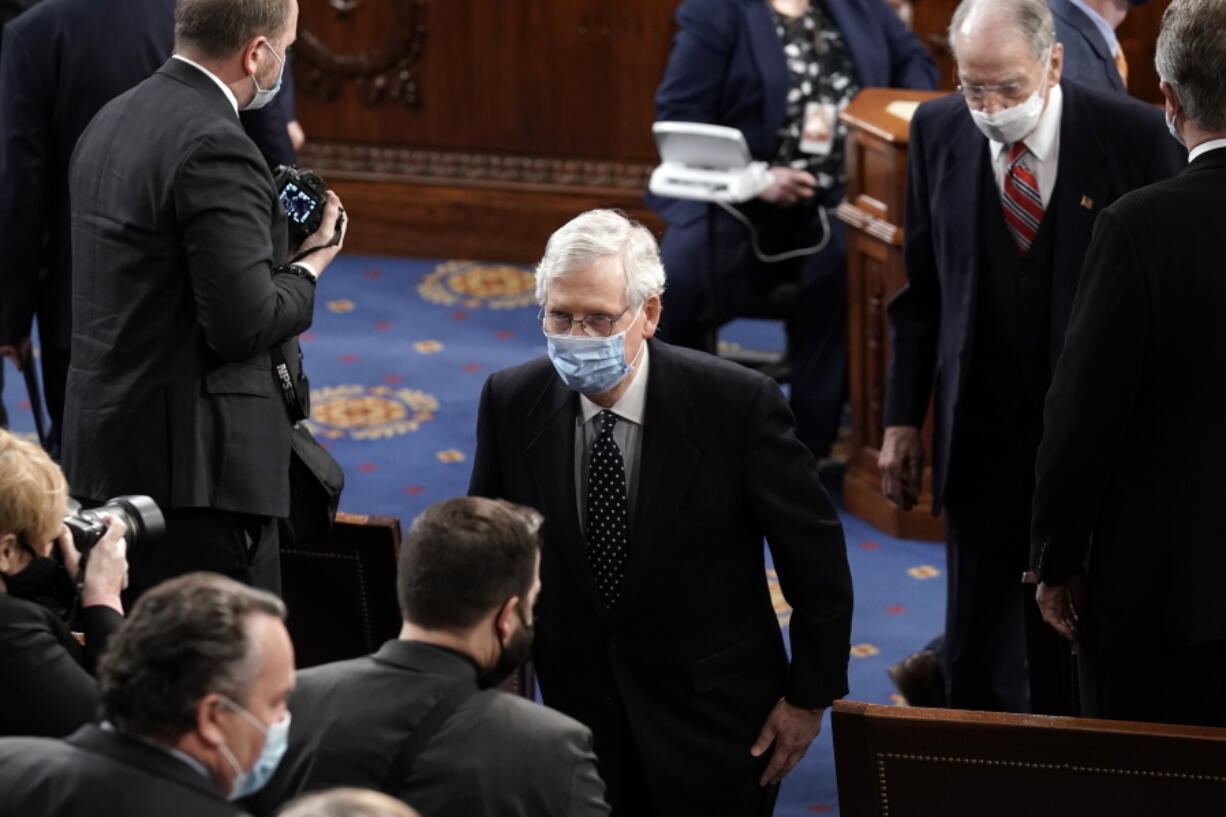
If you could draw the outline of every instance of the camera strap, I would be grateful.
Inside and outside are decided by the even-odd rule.
[[[281,345],[280,343],[268,351],[273,365],[273,374],[287,407],[293,425],[306,418],[298,398],[296,387]]]

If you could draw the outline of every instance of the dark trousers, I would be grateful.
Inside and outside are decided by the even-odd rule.
[[[818,458],[826,456],[838,430],[846,397],[847,331],[846,229],[833,214],[843,191],[826,197],[832,236],[825,250],[815,255],[780,263],[764,264],[753,253],[747,228],[712,204],[706,217],[687,224],[669,226],[661,243],[661,255],[668,276],[660,325],[661,337],[669,343],[709,351],[711,333],[742,314],[755,297],[780,281],[798,282],[801,292],[786,326],[788,350],[792,371],[791,404],[796,418],[798,435]],[[756,222],[761,246],[767,254],[817,244],[823,234],[815,205],[804,204],[791,208],[780,208],[753,201],[741,208]]]
[[[249,585],[280,594],[279,541],[277,519],[203,508],[165,510],[166,534],[160,541],[137,544],[130,553],[129,587],[125,594],[125,606],[129,607],[143,593],[162,581],[191,572],[202,571],[219,573]]]
[[[652,794],[634,736],[624,706],[618,704],[618,714],[616,759],[611,762],[601,760],[600,773],[606,784],[606,797],[611,807],[611,817],[674,817],[658,807]],[[773,814],[779,791],[779,785],[772,785],[759,789],[760,797],[755,807],[743,812],[725,815],[722,811],[710,817],[769,817]]]
[[[1080,644],[1078,657],[1082,710],[1084,716],[1107,719],[1226,727],[1226,640],[1201,645],[1164,647],[1123,651],[1107,650]]]

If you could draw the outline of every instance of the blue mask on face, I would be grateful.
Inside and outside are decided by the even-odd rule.
[[[265,786],[276,770],[287,749],[291,716],[288,710],[283,719],[266,727],[253,715],[243,707],[223,696],[222,703],[244,718],[264,735],[265,739],[260,754],[252,768],[244,772],[230,749],[223,743],[220,749],[236,774],[232,787],[229,799],[236,800],[257,792]]]
[[[268,43],[264,43],[280,64],[278,75],[275,84],[270,89],[261,89],[254,75],[250,76],[257,92],[252,100],[243,107],[243,111],[257,110],[266,106],[278,93],[281,88],[285,64],[283,60]]]
[[[559,376],[567,387],[584,394],[595,394],[607,391],[617,385],[633,368],[626,360],[625,353],[626,330],[606,337],[598,337],[546,334],[548,354]]]

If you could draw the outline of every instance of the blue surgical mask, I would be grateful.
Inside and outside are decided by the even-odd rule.
[[[265,739],[259,756],[250,770],[243,771],[231,750],[224,744],[219,747],[236,774],[229,797],[230,800],[237,800],[257,792],[265,786],[276,770],[286,751],[291,720],[291,714],[287,711],[284,718],[270,725],[266,726],[247,710],[227,697],[222,695],[223,704],[241,716],[263,734]]]
[[[626,330],[606,337],[599,337],[546,334],[548,355],[562,381],[567,387],[584,394],[595,394],[607,391],[617,385],[634,367],[626,361],[625,352]],[[639,310],[630,324],[638,318]]]
[[[278,61],[280,66],[276,82],[270,89],[261,89],[254,74],[251,78],[256,91],[252,100],[241,109],[245,111],[257,110],[266,106],[277,95],[281,88],[285,65],[284,61],[267,42],[264,44]]]

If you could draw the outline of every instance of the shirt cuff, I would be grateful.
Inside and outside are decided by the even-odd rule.
[[[296,261],[291,265],[301,267],[311,274],[312,278],[318,279],[319,273],[311,264],[305,261]]]
[[[119,595],[115,594],[97,594],[83,597],[82,602],[82,607],[99,606],[106,606],[112,608],[122,616],[124,615],[123,605]]]

